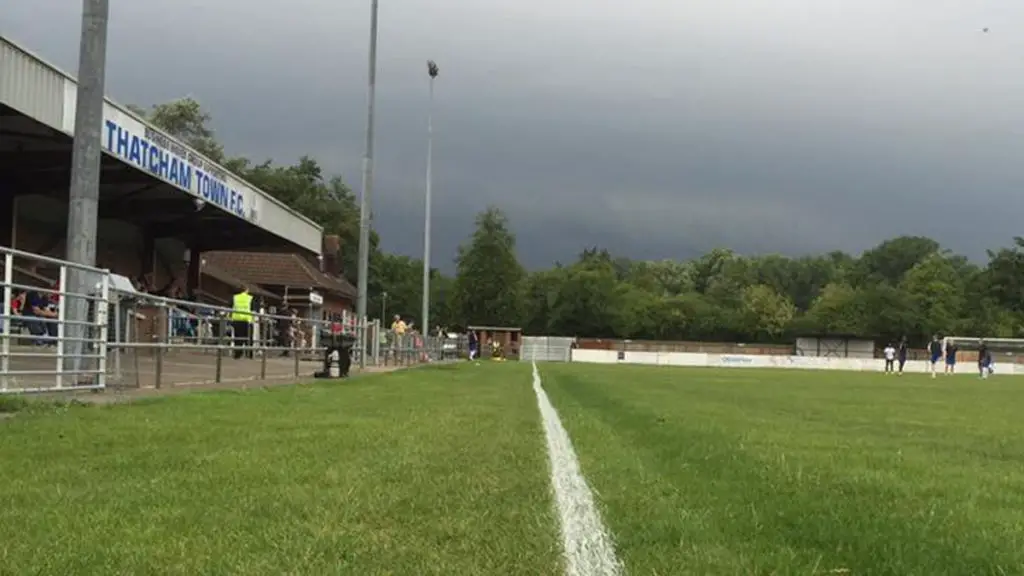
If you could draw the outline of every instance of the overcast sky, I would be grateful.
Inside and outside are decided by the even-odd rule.
[[[1024,4],[991,0],[708,0],[694,3],[650,0],[517,0],[381,0],[375,199],[375,223],[388,250],[421,254],[427,106],[426,58],[439,62],[435,109],[434,262],[445,267],[472,228],[473,215],[491,203],[504,209],[518,234],[521,258],[532,267],[571,259],[585,246],[598,245],[634,258],[688,257],[719,245],[747,253],[861,250],[897,234],[925,234],[974,257],[1024,231]],[[151,104],[190,94],[204,103],[229,153],[288,161],[308,153],[359,191],[365,120],[369,0],[111,0],[108,93],[122,103]],[[0,30],[71,72],[76,68],[81,2],[77,0],[7,0],[0,16]]]

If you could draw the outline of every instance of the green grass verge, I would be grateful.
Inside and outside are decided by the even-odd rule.
[[[26,410],[0,423],[0,574],[276,574],[506,574],[541,575],[561,572],[557,526],[551,507],[547,460],[528,365],[474,367],[470,364],[363,377],[345,383],[237,392],[198,393],[115,406],[67,406],[59,410]]]
[[[1024,442],[1021,438],[1024,385],[1018,378],[996,378],[983,382],[969,376],[932,380],[923,376],[888,377],[883,375],[830,372],[682,369],[650,367],[546,364],[540,367],[544,384],[575,444],[583,471],[599,497],[606,523],[616,538],[619,555],[631,574],[714,575],[742,574],[979,576],[1024,573]]]

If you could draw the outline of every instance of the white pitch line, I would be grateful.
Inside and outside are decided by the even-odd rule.
[[[603,524],[594,502],[593,495],[582,474],[571,441],[546,393],[543,388],[537,365],[533,362],[533,387],[536,395],[546,437],[551,470],[551,478],[561,529],[567,576],[617,576],[623,573],[623,568],[616,556],[612,539]]]

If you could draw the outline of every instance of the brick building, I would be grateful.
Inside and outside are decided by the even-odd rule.
[[[202,254],[201,288],[205,290],[207,286],[219,285],[220,289],[210,288],[209,292],[216,297],[229,298],[234,289],[225,293],[224,287],[230,283],[214,279],[214,273],[231,278],[270,294],[265,297],[269,305],[299,310],[301,316],[305,316],[310,304],[310,291],[319,294],[324,301],[320,307],[325,313],[336,314],[346,310],[352,311],[357,291],[340,273],[340,241],[337,236],[325,236],[323,244],[323,264],[297,254],[229,251],[206,252]]]

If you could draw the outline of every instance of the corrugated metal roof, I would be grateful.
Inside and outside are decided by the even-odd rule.
[[[0,101],[26,115],[30,116],[55,128],[62,126],[64,118],[65,85],[66,79],[61,73],[26,51],[0,37]]]

